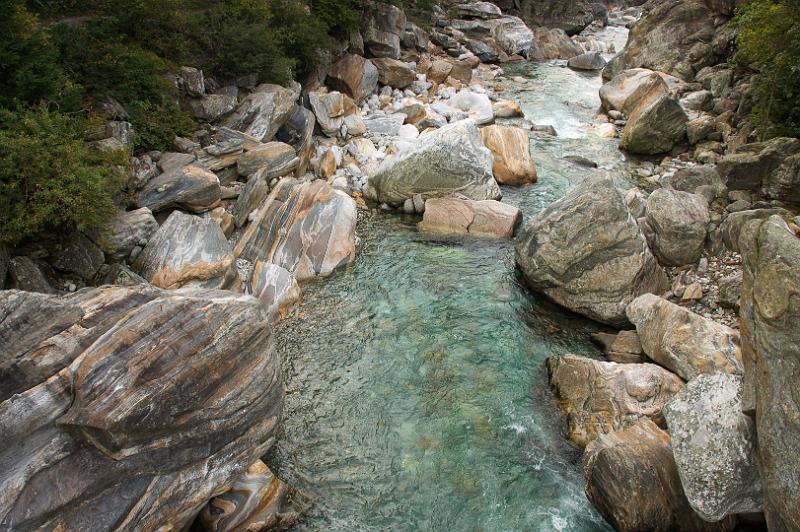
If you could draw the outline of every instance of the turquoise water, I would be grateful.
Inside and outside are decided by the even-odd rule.
[[[548,385],[544,362],[547,357],[566,353],[597,354],[588,337],[599,327],[556,307],[525,289],[514,268],[512,244],[483,241],[430,241],[415,231],[415,218],[372,214],[358,224],[363,247],[354,266],[330,278],[305,286],[302,310],[278,326],[277,345],[284,359],[287,399],[282,433],[267,460],[279,477],[317,496],[313,511],[298,530],[610,531],[584,497],[579,451],[563,439],[563,421]],[[552,123],[562,136],[555,139],[532,139],[532,149],[541,174],[539,184],[505,192],[505,200],[520,206],[527,217],[563,194],[570,184],[602,172],[621,172],[625,167],[614,142],[592,137],[585,131],[598,105],[599,76],[586,76],[555,66],[527,64],[515,66],[509,74],[530,76],[536,89],[522,92],[510,81],[507,87],[534,123]],[[601,164],[599,170],[587,170],[562,160],[563,155],[583,155]]]

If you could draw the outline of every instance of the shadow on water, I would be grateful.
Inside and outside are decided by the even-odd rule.
[[[584,496],[579,451],[563,439],[564,422],[548,384],[544,362],[548,356],[572,353],[596,356],[588,336],[600,326],[569,313],[525,289],[514,266],[513,247],[510,242],[431,240],[416,232],[413,219],[388,215],[369,215],[358,227],[364,245],[354,265],[328,279],[305,285],[303,308],[276,328],[276,344],[283,358],[287,393],[284,425],[267,461],[280,478],[317,496],[316,506],[298,530],[462,530],[610,531]],[[527,218],[562,195],[570,185],[594,175],[626,168],[613,140],[593,138],[587,129],[598,105],[599,76],[587,77],[556,66],[529,64],[512,67],[531,80],[523,90],[508,81],[507,94],[517,98],[531,121],[548,119],[565,136],[532,139],[532,150],[540,172],[539,184],[505,192],[505,201],[520,206]],[[600,169],[589,170],[562,160],[571,153],[597,161]]]

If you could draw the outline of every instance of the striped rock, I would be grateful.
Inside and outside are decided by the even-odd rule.
[[[180,530],[186,528],[210,498],[226,491],[273,444],[283,408],[283,389],[279,358],[273,348],[268,314],[257,299],[224,291],[186,289],[166,291],[147,285],[86,289],[65,297],[35,295],[12,291],[0,292],[0,345],[2,350],[0,412],[0,463],[15,465],[0,470],[0,530]],[[6,393],[8,381],[16,395]]]
[[[355,259],[355,231],[357,216],[355,200],[321,180],[300,183],[291,179],[282,179],[256,213],[254,219],[236,245],[234,255],[252,262],[263,261],[278,265],[289,271],[299,280],[331,274],[337,268],[348,264]]]

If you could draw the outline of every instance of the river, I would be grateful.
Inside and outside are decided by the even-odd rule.
[[[278,326],[276,342],[283,358],[287,391],[284,427],[267,461],[279,477],[317,497],[314,508],[298,530],[606,531],[610,528],[585,498],[580,463],[581,451],[563,440],[563,419],[547,382],[545,358],[566,353],[600,356],[588,338],[599,326],[557,307],[525,289],[514,266],[513,247],[509,242],[432,240],[416,232],[414,217],[370,215],[358,226],[362,247],[355,265],[334,276],[305,286],[301,310]],[[532,137],[532,151],[539,170],[539,183],[520,189],[504,189],[504,201],[520,206],[526,219],[562,195],[570,185],[603,172],[623,176],[627,165],[613,140],[597,138],[588,131],[599,104],[600,74],[576,72],[550,62],[507,65],[506,96],[518,100],[531,123],[554,125],[559,137]],[[598,162],[599,169],[586,169],[562,158],[576,154]],[[511,80],[513,76],[526,77],[526,83]]]

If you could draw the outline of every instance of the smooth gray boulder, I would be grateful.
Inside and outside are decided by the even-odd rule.
[[[636,108],[629,116],[621,137],[620,148],[631,153],[639,154],[652,155],[668,152],[686,138],[686,125],[688,121],[688,117],[677,101],[667,94],[651,91],[641,100]]]
[[[475,122],[471,120],[463,120],[443,127],[420,136],[413,145],[386,159],[369,179],[366,196],[381,203],[399,204],[419,193],[425,199],[450,196],[456,192],[474,200],[498,199],[502,194],[492,174],[493,159],[491,153],[484,145]]]
[[[627,323],[625,308],[634,298],[646,293],[663,293],[668,287],[667,277],[651,253],[637,223],[629,213],[622,194],[609,178],[597,179],[588,178],[564,196],[533,217],[517,237],[516,260],[530,286],[546,295],[562,306],[601,322],[617,326]]]
[[[739,333],[733,329],[692,312],[653,294],[645,294],[634,300],[627,308],[628,319],[636,326],[643,350],[650,359],[674,372],[686,380],[690,380],[702,374],[718,372],[741,375],[743,371]]]
[[[701,375],[693,379],[663,409],[669,430],[672,447],[683,489],[691,506],[704,520],[718,522],[730,514],[762,512],[762,487],[757,467],[755,426],[752,419],[742,413],[741,389],[742,381],[740,376],[715,373]]]
[[[601,53],[599,52],[589,52],[573,57],[568,60],[568,67],[579,70],[600,70],[605,67],[606,62]]]
[[[293,83],[289,88],[268,84],[260,85],[240,103],[236,111],[222,123],[225,127],[248,134],[260,141],[267,141],[272,140],[275,134],[290,118],[300,94],[300,84]]]
[[[102,241],[103,249],[111,262],[123,262],[130,258],[132,250],[137,247],[144,248],[154,233],[158,230],[159,226],[150,209],[145,207],[131,211],[120,212],[111,220],[108,233]]]
[[[254,265],[249,285],[249,293],[258,299],[266,308],[270,316],[276,321],[285,317],[290,312],[299,305],[301,297],[301,290],[293,275],[285,269],[277,265],[267,262],[259,261]]]
[[[646,221],[653,233],[650,243],[650,248],[663,266],[679,266],[696,263],[702,255],[710,216],[705,199],[699,195],[666,188],[661,188],[654,191],[648,198],[646,210]]]
[[[800,530],[800,404],[797,382],[800,371],[800,271],[800,240],[780,217],[773,216],[767,220],[753,220],[746,224],[739,238],[739,244],[743,259],[744,273],[740,310],[745,372],[743,400],[745,410],[755,410],[760,468],[765,497],[764,510],[769,530]]]
[[[237,170],[240,175],[250,177],[257,173],[263,173],[265,178],[269,181],[273,178],[290,174],[298,165],[300,161],[293,147],[285,143],[272,141],[247,151],[240,156],[237,163]]]
[[[238,99],[236,95],[220,94],[207,94],[198,99],[190,99],[187,104],[191,115],[196,119],[213,122],[233,112],[237,107]]]
[[[737,521],[732,517],[719,523],[708,523],[692,510],[683,491],[670,444],[670,435],[649,419],[642,419],[625,429],[599,436],[587,446],[582,461],[583,470],[586,482],[585,491],[588,499],[615,530],[622,532],[725,532],[733,530]]]
[[[180,208],[195,212],[204,212],[216,207],[222,196],[219,179],[215,174],[201,166],[194,164],[172,169],[149,181],[140,192],[137,198],[138,207],[145,207],[154,212],[172,208]]]
[[[352,99],[348,96],[339,92],[335,91],[328,93],[315,91],[308,94],[310,106],[322,131],[326,136],[335,137],[340,134],[344,121],[345,117],[355,114],[357,110],[356,106]]]
[[[222,288],[235,274],[233,267],[233,253],[219,224],[211,218],[206,218],[174,211],[154,235],[134,263],[134,269],[152,284],[161,288],[174,289],[186,286]]]

